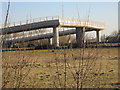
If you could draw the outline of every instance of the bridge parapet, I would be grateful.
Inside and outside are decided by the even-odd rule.
[[[92,27],[103,29],[104,29],[104,25],[105,27],[104,23],[99,22],[85,19],[74,18],[68,17],[63,17],[55,16],[53,17],[47,17],[39,18],[31,19],[23,21],[16,22],[12,23],[8,23],[7,26],[7,27],[11,27],[23,25],[29,24],[33,23],[46,21],[55,20],[59,20],[59,23],[62,25],[69,25],[73,26],[71,25],[75,26],[79,26]],[[3,28],[3,25],[2,26]]]
[[[21,21],[9,23],[8,22],[7,27],[11,27],[23,25],[29,24],[37,22],[40,22],[54,20],[59,20],[59,16],[55,16],[53,17],[45,17],[32,19]],[[1,26],[4,27],[4,25]]]
[[[70,26],[68,25],[73,26],[71,25],[76,26],[89,27],[93,27],[98,28],[102,30],[103,30],[105,26],[104,23],[91,20],[83,19],[76,18],[64,17],[59,17],[59,21],[61,25],[64,25],[68,26],[66,25]]]

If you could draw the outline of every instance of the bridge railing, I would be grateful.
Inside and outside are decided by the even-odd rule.
[[[104,28],[105,24],[104,26],[104,23],[94,21],[90,20],[85,19],[87,20],[83,19],[75,18],[63,17],[59,17],[59,22],[63,24],[67,24],[65,23],[70,24],[77,24],[83,26],[88,26],[95,27],[99,27]]]
[[[7,27],[19,26],[20,25],[31,24],[32,23],[45,21],[52,20],[58,20],[59,18],[59,16],[50,17],[49,15],[49,17],[45,17],[32,19],[21,21],[9,23],[8,22]],[[4,25],[1,26],[4,27]]]
[[[105,23],[102,23],[94,21],[82,19],[77,18],[65,17],[53,16],[55,17],[47,17],[39,18],[31,19],[23,21],[16,22],[12,23],[9,23],[8,22],[7,27],[17,26],[22,25],[29,24],[37,22],[47,21],[52,20],[59,20],[60,23],[67,24],[65,23],[70,24],[77,24],[83,26],[88,26],[99,27],[103,27],[103,29],[105,25],[103,24]]]
[[[53,32],[48,32],[36,33],[38,32],[31,34],[30,33],[30,32],[26,34],[20,34],[22,35],[15,37],[17,36],[13,37],[14,36],[10,37],[7,37],[6,40],[11,40],[20,39],[24,38],[22,39],[29,37],[37,36],[47,34],[49,34]]]

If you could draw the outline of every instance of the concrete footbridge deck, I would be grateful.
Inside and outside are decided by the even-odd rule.
[[[100,40],[100,36],[99,31],[103,30],[104,29],[104,25],[103,23],[90,20],[85,20],[77,18],[62,17],[58,17],[58,16],[56,17],[48,17],[36,19],[31,20],[27,20],[23,22],[22,21],[18,23],[10,24],[8,24],[8,26],[4,28],[0,28],[2,29],[2,33],[3,35],[8,34],[20,32],[30,31],[33,30],[45,28],[53,28],[53,34],[51,34],[53,36],[54,40],[54,46],[59,47],[59,36],[60,34],[58,29],[56,28],[59,27],[64,27],[75,28],[77,29],[73,31],[76,31],[73,33],[76,33],[76,39],[78,46],[78,47],[82,44],[84,37],[83,39],[84,35],[84,32],[87,31],[96,31],[97,35],[97,42],[101,41]],[[49,35],[45,34],[47,35],[42,35],[49,38],[51,37],[48,37],[50,34]],[[71,31],[65,31],[68,32],[73,32]],[[34,37],[29,37],[29,39],[32,38]]]
[[[18,32],[27,31],[38,29],[44,28],[55,27],[85,27],[89,29],[90,30],[96,30],[94,29],[98,30],[102,30],[104,29],[104,25],[103,23],[89,20],[90,21],[76,18],[62,17],[44,17],[46,18],[41,18],[33,19],[32,21],[32,19],[24,21],[14,23],[8,24],[7,28],[2,28],[2,34],[7,34],[14,33]]]

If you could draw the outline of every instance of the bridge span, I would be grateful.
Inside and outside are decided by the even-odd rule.
[[[43,39],[41,38],[40,37],[44,37],[49,38],[53,37],[54,43],[53,43],[55,47],[59,47],[59,36],[60,36],[64,35],[62,33],[64,32],[59,32],[58,27],[62,27],[77,28],[74,30],[65,31],[68,33],[69,31],[69,34],[74,34],[70,32],[74,32],[75,35],[76,33],[76,37],[77,45],[79,48],[82,44],[84,40],[84,37],[85,31],[96,31],[97,38],[97,42],[100,42],[100,31],[104,29],[104,25],[103,23],[89,20],[85,20],[77,18],[60,17],[45,17],[47,18],[42,18],[30,20],[26,20],[26,22],[15,23],[13,24],[9,24],[8,27],[0,28],[2,29],[2,33],[3,35],[8,34],[20,32],[28,31],[44,28],[53,28],[53,33],[48,34],[39,36],[39,38],[39,39]],[[30,39],[34,37],[29,37],[29,40],[33,40],[32,39]],[[35,36],[34,39],[36,38],[37,39],[38,37]],[[17,40],[17,41],[21,41],[19,40],[21,39]],[[26,40],[28,40],[27,38]]]

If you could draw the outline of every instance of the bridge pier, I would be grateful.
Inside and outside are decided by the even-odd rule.
[[[53,43],[52,42],[52,38],[48,38],[48,44],[50,47]]]
[[[55,47],[59,47],[59,31],[57,27],[53,27],[53,32],[54,44],[53,42],[54,46]]]
[[[76,37],[77,47],[82,47],[83,43],[84,43],[84,39],[85,29],[84,27],[76,27]]]
[[[97,30],[96,33],[96,41],[97,43],[101,42],[101,34],[100,30]]]

